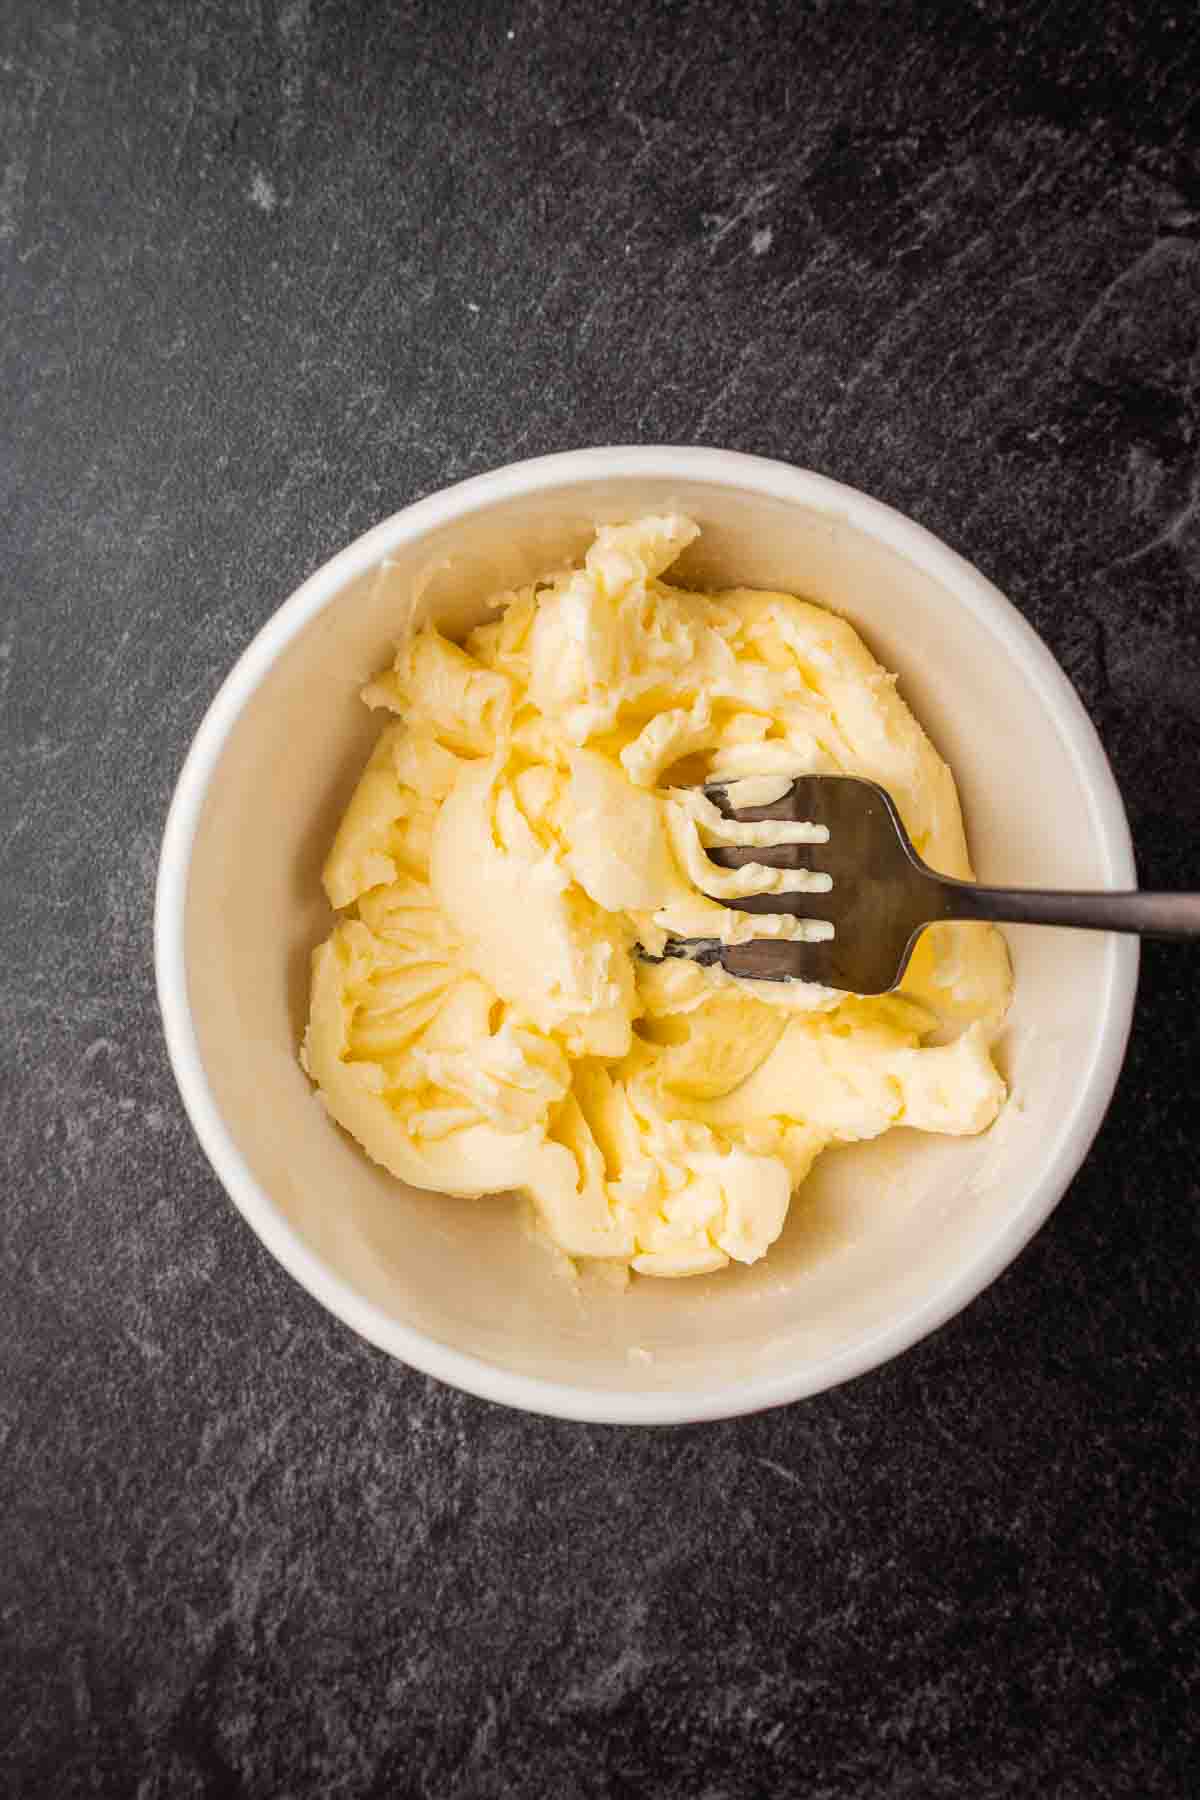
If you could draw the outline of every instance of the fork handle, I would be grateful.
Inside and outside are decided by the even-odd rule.
[[[1053,891],[991,888],[937,876],[945,918],[1056,925],[1121,932],[1154,937],[1188,939],[1200,938],[1200,892],[1155,893],[1138,891]]]

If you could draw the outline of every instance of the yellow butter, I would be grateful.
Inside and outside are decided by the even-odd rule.
[[[413,1184],[467,1197],[516,1187],[530,1195],[542,1229],[564,1253],[663,1277],[698,1274],[761,1257],[782,1228],[790,1196],[824,1146],[876,1136],[897,1123],[952,1135],[985,1129],[1005,1098],[988,1046],[1009,999],[1010,972],[1003,940],[988,926],[943,926],[925,934],[899,996],[859,1000],[809,985],[743,982],[688,961],[651,962],[669,934],[743,941],[754,935],[820,935],[813,922],[739,912],[722,901],[799,884],[767,866],[723,872],[705,854],[714,843],[772,841],[762,829],[732,828],[696,789],[706,779],[737,781],[736,801],[762,804],[799,773],[841,772],[869,777],[889,789],[922,855],[947,874],[971,875],[954,781],[885,673],[846,622],[794,596],[739,589],[711,596],[674,589],[662,577],[698,527],[673,514],[600,528],[582,567],[497,600],[495,617],[457,646],[429,629],[411,639],[363,697],[401,716],[380,735],[323,870],[327,896],[343,917],[315,955],[304,1061],[333,1117],[384,1167]],[[797,825],[791,835],[819,843],[821,832]]]

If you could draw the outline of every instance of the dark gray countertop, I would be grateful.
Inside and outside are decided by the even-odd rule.
[[[365,527],[424,492],[522,455],[603,441],[713,442],[823,469],[905,509],[981,565],[1043,633],[1076,682],[1118,769],[1148,885],[1200,885],[1200,31],[1192,5],[866,2],[532,3],[10,0],[0,23],[0,341],[4,428],[0,467],[0,1152],[4,1197],[0,1373],[0,1774],[13,1796],[496,1797],[1186,1796],[1197,1792],[1198,1050],[1195,956],[1150,945],[1130,1056],[1111,1115],[1071,1193],[1014,1268],[955,1322],[887,1369],[808,1404],[715,1427],[625,1433],[518,1417],[436,1386],[356,1341],[277,1269],[221,1193],[186,1125],[158,1036],[149,930],[156,849],[173,780],[200,715],[234,656],[298,580]]]

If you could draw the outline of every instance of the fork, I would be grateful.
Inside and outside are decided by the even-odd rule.
[[[713,863],[732,869],[752,862],[778,868],[818,870],[833,878],[830,891],[753,895],[722,903],[750,913],[780,913],[832,923],[834,935],[813,943],[764,938],[729,946],[715,939],[672,940],[665,953],[723,967],[732,975],[769,980],[798,979],[861,995],[888,993],[899,985],[921,932],[932,924],[952,920],[1047,924],[1170,938],[1200,938],[1200,893],[1086,892],[985,887],[937,873],[918,856],[888,792],[875,782],[847,776],[815,775],[795,779],[786,795],[767,806],[733,808],[721,783],[710,784],[704,791],[726,817],[741,822],[771,820],[812,823],[828,828],[828,842],[707,850]]]

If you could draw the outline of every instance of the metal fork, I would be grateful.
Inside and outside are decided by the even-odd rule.
[[[785,913],[832,922],[835,935],[822,942],[790,942],[766,938],[735,946],[708,939],[673,941],[665,953],[722,965],[731,974],[768,980],[799,979],[862,995],[888,993],[899,985],[922,930],[946,919],[1061,925],[1169,938],[1200,938],[1200,893],[1078,892],[984,887],[935,873],[916,853],[888,792],[873,782],[851,777],[822,775],[796,778],[787,794],[769,806],[731,808],[719,783],[704,790],[726,817],[740,821],[808,821],[828,827],[828,843],[709,849],[711,861],[729,869],[751,862],[789,869],[817,869],[833,877],[831,891],[750,896],[723,903],[751,913]]]

